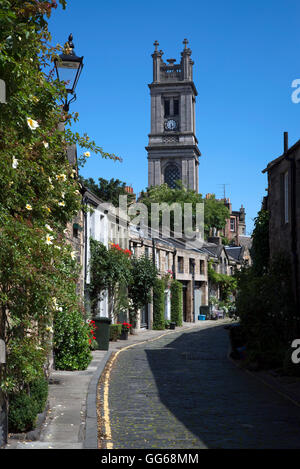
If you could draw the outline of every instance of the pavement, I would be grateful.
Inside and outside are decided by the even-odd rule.
[[[137,344],[164,336],[193,329],[200,330],[231,322],[229,319],[215,321],[211,320],[192,323],[184,323],[184,325],[173,330],[156,331],[152,330],[141,330],[132,335],[125,341],[110,342],[108,351],[97,350],[92,352],[93,358],[86,370],[82,371],[69,371],[53,370],[50,377],[48,401],[48,408],[45,419],[35,433],[33,441],[33,433],[16,435],[10,434],[5,449],[97,449],[98,445],[97,436],[98,432],[96,403],[98,382],[108,361],[113,353],[133,344]]]

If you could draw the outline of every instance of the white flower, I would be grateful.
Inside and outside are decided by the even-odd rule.
[[[47,223],[45,226],[47,230],[53,232],[53,230]]]
[[[34,130],[39,127],[39,124],[36,122],[38,121],[36,121],[31,118],[27,117],[27,123],[30,129],[33,130]]]
[[[73,260],[77,259],[76,258],[76,253],[77,255],[76,251],[72,251],[71,254],[72,261]]]
[[[66,175],[64,174],[58,174],[57,176],[56,174],[56,179],[58,180],[62,180],[63,182],[66,181]]]
[[[49,234],[47,235],[46,236],[46,244],[49,245],[54,244],[52,243],[53,237],[54,236],[50,236]]]
[[[12,164],[12,166],[13,169],[16,169],[19,163],[18,158],[17,160],[14,156]]]
[[[45,141],[43,141],[43,144],[46,149],[50,148],[49,147],[49,143]]]
[[[26,204],[26,209],[30,211],[31,209],[32,211],[32,206],[30,204]]]
[[[85,158],[86,157],[90,157],[90,152],[88,151],[84,153]]]
[[[64,200],[65,197],[65,195],[64,191],[61,195],[61,196]]]
[[[52,180],[50,176],[48,178],[50,184],[52,184]]]
[[[57,205],[61,206],[65,206],[65,202],[63,201],[57,203],[59,204]]]
[[[50,326],[48,326],[44,329],[48,332],[53,333],[53,328]]]
[[[79,190],[75,190],[75,193],[76,195],[80,195],[80,191]]]
[[[54,246],[54,247],[59,250],[61,250],[61,247],[57,245]]]

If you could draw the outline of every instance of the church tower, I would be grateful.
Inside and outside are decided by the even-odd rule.
[[[176,59],[166,59],[167,64],[162,60],[163,52],[158,50],[159,42],[154,42],[155,49],[152,55],[153,61],[153,82],[149,84],[151,99],[151,131],[146,149],[148,153],[148,187],[167,183],[171,188],[175,188],[175,181],[180,179],[186,188],[192,189],[198,192],[198,169],[200,152],[197,145],[198,141],[195,135],[195,104],[197,93],[193,80],[193,62],[191,58],[191,51],[187,46],[188,42],[185,38],[180,64],[176,64]]]

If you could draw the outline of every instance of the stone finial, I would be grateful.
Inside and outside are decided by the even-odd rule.
[[[187,49],[187,44],[190,42],[185,38],[183,41],[184,46],[185,44],[185,49]]]
[[[153,45],[155,46],[155,51],[159,50],[157,49],[159,45],[159,43],[156,39]]]

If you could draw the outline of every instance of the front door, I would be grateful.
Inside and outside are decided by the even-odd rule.
[[[144,306],[141,311],[141,321],[140,327],[143,328],[148,328],[148,321],[149,317],[148,312],[149,305],[148,304]]]

